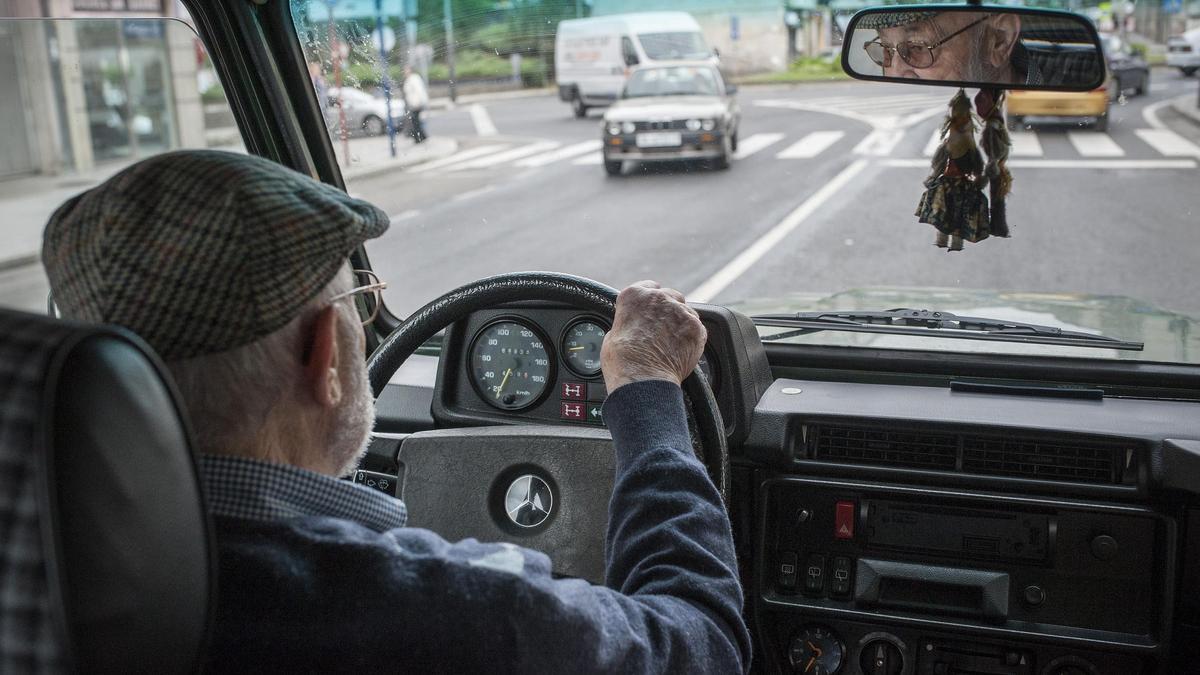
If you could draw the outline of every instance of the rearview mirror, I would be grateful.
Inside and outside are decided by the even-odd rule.
[[[1097,30],[1087,18],[1065,11],[993,6],[898,5],[859,11],[849,21],[843,42],[842,65],[847,74],[858,79],[969,87],[1087,91],[1101,86],[1105,78],[1105,64]]]

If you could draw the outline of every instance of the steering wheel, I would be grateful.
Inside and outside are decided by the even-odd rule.
[[[507,541],[550,553],[556,573],[603,583],[608,504],[611,497],[615,462],[608,431],[588,427],[516,425],[424,431],[406,436],[399,450],[403,474],[397,492],[407,503],[411,525],[432,529],[451,541],[469,536],[484,541]],[[397,370],[424,343],[445,328],[479,310],[515,302],[540,301],[556,302],[613,319],[617,290],[583,277],[545,272],[525,272],[492,276],[461,286],[422,307],[388,335],[368,359],[369,381],[377,399]],[[705,466],[723,500],[728,503],[729,467],[727,440],[715,396],[703,373],[697,367],[682,383],[695,455]]]

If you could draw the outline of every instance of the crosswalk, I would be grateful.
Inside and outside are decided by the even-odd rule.
[[[1032,166],[1060,166],[1078,160],[1111,160],[1115,161],[1078,165],[1105,168],[1196,168],[1200,155],[1200,146],[1168,128],[1135,129],[1117,139],[1105,132],[1083,130],[1011,131],[1012,146],[1010,157]],[[860,136],[849,135],[845,130],[818,130],[794,135],[778,132],[753,133],[742,139],[733,157],[734,161],[759,160],[796,161],[813,160],[831,152],[839,152],[844,155],[872,157],[888,166],[904,166],[928,161],[913,162],[918,151],[922,157],[932,157],[940,141],[939,128],[919,133],[924,145],[916,146],[907,129],[877,129]],[[448,175],[508,167],[531,170],[557,166],[576,167],[596,166],[602,163],[601,144],[599,139],[564,143],[547,140],[519,142],[497,141],[463,149],[447,157],[410,168],[410,173]],[[1156,164],[1151,160],[1166,158],[1176,161]]]

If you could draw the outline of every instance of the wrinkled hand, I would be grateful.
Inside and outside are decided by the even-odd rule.
[[[680,384],[693,371],[702,355],[706,340],[706,331],[695,310],[686,305],[684,296],[676,290],[662,288],[654,281],[642,281],[625,288],[617,298],[614,323],[604,340],[601,352],[601,363],[607,390],[611,393],[623,385],[645,380],[665,380]]]

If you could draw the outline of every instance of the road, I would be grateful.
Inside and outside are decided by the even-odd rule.
[[[599,162],[600,110],[586,120],[573,119],[567,106],[550,96],[497,101],[430,114],[428,132],[459,139],[459,153],[424,166],[353,180],[349,191],[382,206],[394,219],[390,232],[367,247],[374,267],[391,283],[385,301],[401,316],[455,286],[488,275],[515,270],[552,270],[579,274],[617,286],[650,277],[687,292],[695,300],[727,302],[798,292],[832,293],[862,287],[895,286],[1083,293],[1128,296],[1200,317],[1199,229],[1200,127],[1177,116],[1165,102],[1197,88],[1197,79],[1158,69],[1150,93],[1116,105],[1106,134],[1068,125],[1039,125],[1016,135],[1013,159],[1014,191],[1008,206],[1012,238],[988,240],[951,254],[933,246],[933,230],[912,216],[928,169],[931,140],[954,90],[856,82],[742,88],[741,150],[728,171],[713,171],[690,165],[627,168],[623,177],[606,177]],[[21,295],[32,310],[44,299],[44,279],[36,268],[0,272],[3,296]]]
[[[728,302],[800,291],[829,293],[866,286],[925,286],[1125,295],[1200,317],[1200,277],[1194,273],[1200,239],[1197,226],[1200,130],[1159,103],[1196,89],[1197,81],[1158,70],[1152,92],[1115,106],[1107,134],[1072,125],[1038,125],[1017,136],[1013,159],[1014,191],[1008,204],[1012,238],[988,240],[952,254],[932,246],[933,230],[912,216],[928,169],[929,144],[953,90],[855,82],[742,89],[741,155],[726,172],[693,166],[629,167],[621,178],[607,178],[598,162],[599,115],[573,120],[566,105],[550,97],[504,101],[441,113],[429,121],[431,134],[452,134],[463,141],[459,154],[418,171],[356,181],[350,189],[394,214],[392,231],[368,247],[373,266],[392,282],[386,302],[401,316],[458,284],[499,272],[536,269],[576,273],[617,286],[648,277],[684,290],[692,299]]]

